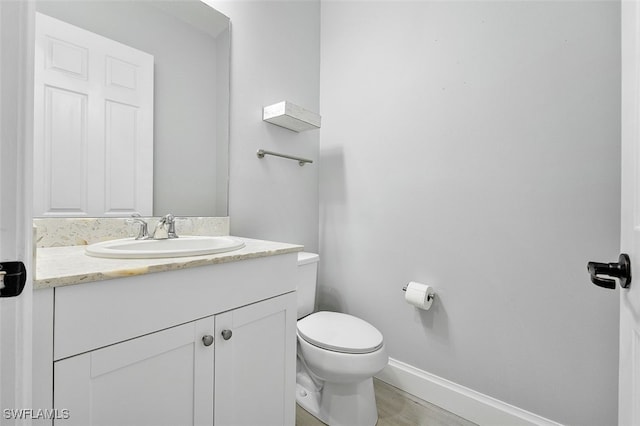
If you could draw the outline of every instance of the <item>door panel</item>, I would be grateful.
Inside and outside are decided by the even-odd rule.
[[[32,269],[31,228],[31,208],[32,198],[31,183],[32,163],[31,159],[33,95],[33,2],[12,2],[0,1],[0,261],[23,261],[29,273]],[[28,273],[26,286],[20,296],[0,299],[0,406],[4,409],[18,409],[32,406],[31,391],[32,275]],[[15,425],[15,415],[8,418],[2,412],[2,425]]]
[[[44,151],[44,157],[49,159],[44,164],[44,208],[49,212],[61,212],[74,213],[80,215],[89,213],[87,203],[87,191],[86,186],[88,178],[87,173],[87,95],[53,87],[45,87],[44,123],[45,130]]]
[[[106,160],[105,169],[105,213],[116,214],[120,212],[130,212],[131,206],[136,205],[136,187],[132,183],[137,181],[136,164],[137,157],[136,148],[136,143],[138,139],[137,120],[138,109],[134,106],[122,104],[117,102],[107,101],[105,106],[106,110],[105,121],[105,156]]]
[[[620,348],[619,371],[619,424],[623,426],[640,425],[640,195],[640,110],[639,106],[640,102],[640,20],[638,2],[629,0],[622,2],[622,127],[622,160],[621,251],[630,254],[632,274],[635,274],[628,289],[620,288]]]

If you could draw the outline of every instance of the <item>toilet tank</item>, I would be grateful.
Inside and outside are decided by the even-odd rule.
[[[317,275],[317,271],[319,258],[319,254],[304,252],[298,252],[298,273],[297,296],[297,303],[298,307],[297,314],[298,319],[310,314],[314,311],[316,293]]]

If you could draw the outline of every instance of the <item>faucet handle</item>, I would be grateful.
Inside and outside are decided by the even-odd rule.
[[[149,239],[148,230],[148,225],[146,221],[144,221],[138,213],[133,213],[130,218],[125,221],[132,224],[139,224],[140,226],[138,231],[138,235],[134,238],[137,240],[142,239]]]
[[[147,239],[149,238],[148,231],[148,223],[141,219],[138,219],[134,221],[134,223],[138,223],[140,225],[139,229],[138,234],[135,239]]]
[[[162,220],[167,227],[167,237],[170,239],[178,238],[178,235],[176,234],[175,227],[175,217],[173,214],[169,213],[162,218]]]

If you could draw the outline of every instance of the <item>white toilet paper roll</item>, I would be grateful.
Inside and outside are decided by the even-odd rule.
[[[406,302],[423,310],[427,310],[431,307],[435,293],[433,289],[428,285],[420,283],[414,282],[410,282],[406,288],[405,298]]]

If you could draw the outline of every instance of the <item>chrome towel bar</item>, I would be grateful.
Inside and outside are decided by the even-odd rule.
[[[257,157],[260,158],[264,158],[265,155],[270,155],[298,161],[300,166],[304,166],[305,163],[313,163],[313,161],[309,159],[283,154],[261,149],[260,148],[257,152]]]

